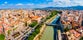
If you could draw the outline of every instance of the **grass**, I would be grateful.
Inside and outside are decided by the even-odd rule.
[[[53,36],[54,35],[53,28],[52,26],[47,26],[40,40],[53,40],[54,39]]]
[[[0,34],[0,40],[5,40],[5,35],[4,34]]]

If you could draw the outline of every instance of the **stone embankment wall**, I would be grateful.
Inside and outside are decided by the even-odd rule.
[[[44,26],[43,24],[40,30],[40,33],[36,35],[36,37],[32,40],[40,40],[41,37],[46,27],[45,23]]]

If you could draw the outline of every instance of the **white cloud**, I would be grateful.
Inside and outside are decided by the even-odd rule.
[[[83,0],[54,0],[51,2],[46,3],[48,4],[40,4],[40,6],[47,7],[62,7],[75,6],[79,6],[77,5],[83,6]]]
[[[4,2],[4,4],[7,4],[9,2]]]
[[[78,5],[83,6],[83,0],[53,0],[54,3],[59,5],[59,6],[63,5],[61,6],[77,6]],[[56,6],[57,6],[57,5],[56,4]]]
[[[25,5],[31,5],[29,6],[35,5],[33,3],[29,3]]]
[[[21,6],[27,5],[25,6],[32,6],[36,4],[30,3],[25,4],[19,3],[14,5]]]
[[[19,3],[15,5],[20,6],[24,5],[25,4]]]
[[[9,2],[6,1],[2,4],[0,5],[5,5]]]

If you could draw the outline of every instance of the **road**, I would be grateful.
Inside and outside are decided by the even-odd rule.
[[[46,19],[45,17],[42,21],[32,28],[28,31],[26,31],[26,33],[20,37],[18,37],[22,40],[27,40],[27,39],[31,33],[32,34],[34,32],[36,27],[42,23],[44,23]]]

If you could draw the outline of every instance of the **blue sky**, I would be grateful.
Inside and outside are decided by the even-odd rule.
[[[79,6],[77,5],[83,6],[83,0],[0,0],[0,8],[37,8],[50,7],[62,7],[75,6]]]

